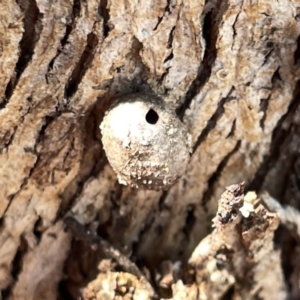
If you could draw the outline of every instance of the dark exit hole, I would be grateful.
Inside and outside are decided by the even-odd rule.
[[[158,114],[152,109],[150,109],[147,113],[145,119],[146,117],[146,120],[148,123],[153,125],[156,124],[159,118]]]

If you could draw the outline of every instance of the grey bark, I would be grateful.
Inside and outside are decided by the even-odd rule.
[[[211,221],[218,209],[218,200],[227,186],[245,181],[246,190],[266,190],[283,204],[299,208],[299,138],[300,112],[299,108],[300,8],[297,0],[270,1],[214,0],[210,1],[188,0],[155,1],[97,0],[3,0],[0,5],[0,202],[0,286],[4,299],[51,299],[81,296],[86,299],[96,299],[89,291],[96,289],[108,299],[146,299],[150,297],[144,283],[131,273],[120,273],[115,260],[107,257],[100,251],[93,251],[86,242],[74,240],[61,219],[70,215],[109,242],[112,247],[138,264],[147,280],[156,282],[158,297],[178,297],[182,299],[195,299],[205,295],[209,267],[203,278],[188,262],[198,244],[212,232]],[[99,126],[106,111],[118,95],[151,90],[177,111],[179,117],[188,126],[192,136],[193,150],[186,172],[178,182],[167,191],[148,191],[122,186],[107,161],[102,147]],[[264,265],[258,258],[250,270],[264,266],[266,276],[276,270],[278,285],[288,295],[299,294],[299,246],[297,236],[280,227],[276,241],[273,236],[275,228],[266,232],[267,246],[275,262]],[[215,297],[238,297],[243,295],[234,270],[229,285]],[[169,275],[180,269],[177,262],[187,267],[187,277]],[[248,298],[253,300],[258,294],[254,291]],[[248,248],[243,248],[245,258],[249,253]],[[268,293],[264,289],[263,298],[268,300]],[[274,251],[274,241],[281,254]],[[100,281],[93,281],[97,273]],[[229,228],[227,234],[235,233]]]

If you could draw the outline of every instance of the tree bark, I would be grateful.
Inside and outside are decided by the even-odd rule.
[[[0,191],[0,287],[3,299],[129,299],[169,298],[188,299],[274,299],[274,291],[278,291],[278,299],[300,294],[299,236],[281,226],[273,237],[279,221],[277,214],[268,215],[263,208],[253,209],[251,223],[241,212],[233,222],[238,227],[248,224],[251,232],[260,225],[261,235],[239,235],[234,226],[216,225],[215,232],[211,230],[212,219],[223,206],[221,196],[226,186],[245,182],[245,190],[266,190],[283,204],[299,209],[300,185],[300,158],[299,154],[300,132],[300,6],[297,0],[274,1],[208,0],[132,1],[116,0],[3,0],[0,5]],[[192,138],[193,153],[184,176],[167,191],[142,190],[120,185],[103,152],[99,125],[110,105],[121,95],[151,91],[161,97],[168,106],[175,108],[178,116],[189,128]],[[93,251],[89,242],[74,238],[62,220],[70,216],[109,243]],[[219,289],[212,276],[221,254],[243,262],[225,267],[226,274],[217,273],[228,282]],[[219,244],[208,243],[209,253],[203,258],[195,257],[202,244],[216,236]],[[131,263],[139,266],[142,276],[133,273],[120,262]],[[276,289],[262,278],[272,274],[278,284]],[[253,281],[242,282],[240,277],[251,272]],[[221,236],[232,234],[237,238],[230,242]],[[115,257],[110,257],[105,247],[117,251]],[[227,209],[231,213],[236,207],[231,203]],[[238,198],[243,204],[244,198],[241,191]],[[264,275],[258,276],[260,268],[264,268]]]

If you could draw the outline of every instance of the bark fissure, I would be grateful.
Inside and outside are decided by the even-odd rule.
[[[263,99],[262,100],[261,98],[260,109],[263,113],[263,116],[260,121],[260,126],[263,130],[265,125],[264,125],[267,115],[266,115],[269,104],[270,99],[271,97],[271,93],[267,98]]]
[[[300,104],[300,81],[298,81],[294,91],[293,100],[290,105],[286,114],[282,116],[277,125],[273,133],[272,140],[270,147],[270,154],[265,156],[265,157],[254,177],[248,186],[248,190],[260,190],[263,183],[265,177],[277,160],[279,156],[281,151],[280,147],[283,143],[289,136],[290,130],[291,132],[292,124],[290,120],[289,122],[289,126],[285,125],[283,129],[283,123],[287,120],[289,120],[294,113]]]
[[[57,53],[49,63],[48,67],[48,71],[46,75],[46,80],[49,85],[47,78],[51,73],[53,69],[54,63],[55,65],[55,60],[60,56],[61,52],[66,51],[64,48],[67,43],[68,43],[68,39],[71,33],[75,28],[76,24],[76,20],[80,15],[81,5],[80,0],[74,0],[73,5],[72,12],[71,16],[67,17],[66,18],[66,22],[65,33],[60,42],[60,48],[57,49]]]
[[[65,98],[69,100],[76,92],[80,83],[88,68],[92,62],[94,55],[95,49],[98,43],[98,37],[92,32],[88,34],[87,39],[87,44],[82,54],[80,59],[70,77],[66,86],[65,91]]]
[[[277,81],[281,81],[280,71],[280,67],[279,66],[273,74],[272,79],[271,77],[272,88],[274,88],[275,84]]]
[[[269,50],[268,50],[265,56],[264,63],[263,61],[262,67],[267,64],[269,59],[274,51],[274,48],[273,48]]]
[[[279,70],[280,70],[280,67],[278,67],[274,73],[271,79],[272,86],[270,89],[271,91],[268,97],[264,99],[261,99],[260,107],[260,111],[264,112],[263,113],[263,116],[260,121],[260,125],[263,130],[265,126],[265,121],[267,116],[267,112],[269,105],[270,100],[272,95],[272,91],[275,89],[277,81],[281,81],[281,78]]]
[[[240,11],[236,16],[236,17],[233,23],[232,28],[233,32],[232,37],[233,42],[232,43],[231,50],[233,50],[235,42],[236,34],[237,36],[236,27],[235,29],[236,25],[236,24],[238,20],[240,13]]]
[[[25,257],[29,250],[29,246],[26,240],[22,235],[20,238],[20,245],[18,250],[16,254],[12,263],[12,270],[11,274],[13,279],[16,281],[18,280],[18,277],[22,270],[23,261]]]
[[[206,138],[211,130],[215,127],[219,118],[220,118],[224,111],[224,104],[227,103],[232,100],[236,99],[235,97],[231,96],[235,89],[233,85],[227,96],[221,99],[221,100],[218,104],[218,108],[217,108],[215,113],[214,114],[210,119],[207,124],[207,125],[203,131],[202,131],[197,140],[193,148],[193,154],[196,150],[200,145]]]
[[[173,47],[173,40],[174,32],[176,28],[174,25],[169,34],[168,44],[167,47],[168,48],[172,49]],[[169,70],[172,67],[168,67],[158,80],[158,83],[161,85],[168,74]],[[173,59],[174,55],[172,50],[170,54],[166,57],[163,63],[165,63]],[[165,94],[169,91],[167,90],[169,89],[165,88]]]
[[[59,195],[62,200],[62,204],[58,213],[57,218],[58,220],[66,216],[72,209],[76,204],[80,195],[81,195],[84,188],[85,182],[89,179],[94,177],[104,169],[107,161],[103,159],[102,162],[98,168],[97,172],[95,171],[96,165],[89,173],[74,179],[76,182],[76,189],[73,193],[73,195],[71,198],[65,199],[64,195]],[[106,222],[99,225],[97,230],[100,235],[104,238],[108,237],[107,228],[109,223],[110,225],[113,218],[111,215],[110,217]],[[111,204],[112,209],[119,207],[114,200],[116,196],[112,195],[110,194],[108,198]],[[115,182],[115,186],[118,186],[118,188],[114,187],[111,192],[111,194],[114,194],[117,189],[122,189],[118,182]],[[120,197],[120,191],[116,194]]]
[[[1,141],[0,149],[0,153],[3,153],[3,150],[7,149],[12,142],[17,129],[17,126],[15,126],[12,130],[12,134],[11,131],[6,132]]]
[[[213,64],[216,58],[217,51],[216,46],[219,25],[221,21],[221,16],[225,13],[226,9],[226,5],[222,4],[223,0],[219,0],[214,3],[214,5],[207,13],[204,9],[202,17],[203,21],[203,26],[202,35],[204,39],[206,44],[203,58],[198,69],[196,77],[191,84],[187,92],[184,100],[182,105],[177,108],[177,114],[182,120],[186,111],[189,107],[194,98],[199,92],[204,85],[210,77]],[[208,5],[210,1],[206,1],[206,5]]]
[[[297,41],[297,47],[295,52],[294,53],[294,64],[298,66],[300,65],[300,36],[299,34]]]
[[[195,224],[197,220],[196,216],[195,215],[195,209],[196,209],[195,205],[189,205],[187,208],[186,218],[185,220],[185,224],[182,230],[187,240],[189,240],[190,234],[191,231]]]
[[[228,139],[234,136],[234,134],[236,130],[236,119],[235,119],[232,124],[231,130],[227,136],[226,139]]]
[[[0,103],[0,110],[6,107],[6,103],[7,104],[23,72],[32,58],[34,51],[35,46],[39,39],[41,30],[36,28],[42,26],[42,19],[43,15],[39,11],[38,7],[35,0],[29,0],[22,4],[28,7],[23,7],[20,1],[19,5],[25,13],[23,21],[24,27],[23,36],[19,44],[20,50],[19,58],[17,62],[15,67],[15,71],[13,76],[6,87],[4,101]]]
[[[169,13],[170,15],[171,11],[170,7],[171,3],[171,0],[167,0],[167,3],[164,9],[164,15],[160,17],[158,17],[158,19],[157,23],[153,29],[153,31],[156,31],[158,27],[162,21],[164,17],[165,13]]]
[[[109,34],[110,28],[109,24],[110,18],[110,13],[108,5],[108,1],[106,0],[101,0],[98,9],[99,14],[103,19],[103,33],[104,37],[107,37]]]
[[[210,200],[210,198],[214,190],[214,187],[217,182],[220,175],[224,169],[226,167],[229,160],[239,149],[241,145],[241,140],[238,140],[236,144],[232,151],[229,152],[223,159],[216,170],[209,179],[206,191],[204,193],[202,200],[202,204],[204,209],[208,210],[206,206],[206,205]]]
[[[161,212],[163,209],[165,209],[165,205],[164,202],[168,195],[168,191],[164,191],[161,196],[159,200],[159,207]]]
[[[73,4],[71,18],[70,20],[67,19],[68,22],[66,26],[66,33],[61,42],[62,47],[67,43],[70,33],[74,30],[77,18],[80,17],[81,7],[81,1],[79,0],[72,0],[74,1]]]

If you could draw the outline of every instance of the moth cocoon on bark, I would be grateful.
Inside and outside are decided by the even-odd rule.
[[[107,112],[100,126],[103,146],[109,162],[116,173],[121,184],[148,189],[162,190],[167,189],[184,173],[189,160],[191,149],[191,137],[185,124],[181,122],[174,111],[168,108],[162,99],[155,95],[138,93],[124,96],[117,100]]]

